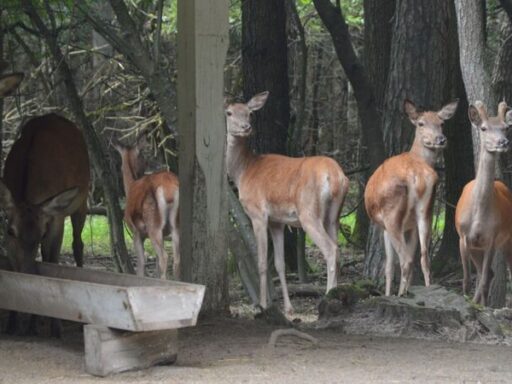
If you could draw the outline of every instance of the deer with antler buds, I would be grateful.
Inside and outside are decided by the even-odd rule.
[[[469,107],[469,117],[473,126],[479,130],[480,136],[480,149],[478,166],[475,179],[468,183],[464,188],[456,208],[455,222],[457,231],[460,237],[459,243],[461,260],[463,268],[463,293],[467,294],[469,286],[469,277],[468,264],[470,259],[477,269],[478,281],[474,297],[474,301],[482,305],[486,304],[492,273],[490,266],[495,252],[502,251],[507,259],[508,265],[512,270],[512,193],[502,181],[495,181],[495,168],[498,154],[507,151],[509,147],[509,142],[506,135],[512,123],[512,111],[507,111],[507,106],[505,102],[501,102],[498,107],[498,116],[489,118],[485,106],[480,100]]]

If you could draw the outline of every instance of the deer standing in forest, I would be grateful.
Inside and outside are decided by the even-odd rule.
[[[320,249],[326,261],[327,267],[327,291],[337,286],[337,262],[339,252],[337,242],[340,212],[349,187],[349,181],[336,161],[330,158],[322,156],[295,158],[274,154],[257,155],[250,150],[247,143],[248,138],[252,131],[250,120],[251,113],[262,108],[270,93],[264,92],[254,96],[248,103],[236,103],[227,105],[225,109],[227,128],[227,168],[228,174],[238,188],[240,201],[245,211],[251,220],[257,243],[259,277],[260,283],[260,304],[263,309],[267,309],[267,253],[268,239],[267,230],[269,230],[273,241],[275,266],[282,286],[285,312],[290,314],[293,310],[289,297],[285,276],[284,245],[284,227],[288,225],[302,227]]]
[[[81,234],[85,221],[87,210],[87,198],[90,180],[89,160],[86,144],[81,131],[73,122],[55,114],[48,114],[29,120],[21,129],[21,135],[14,143],[6,159],[3,179],[0,183],[0,203],[6,211],[8,220],[7,239],[8,255],[14,255],[12,266],[14,270],[32,272],[40,243],[42,260],[57,263],[62,243],[65,217],[70,215],[73,228],[73,253],[77,266],[83,266],[83,245]],[[22,74],[13,74],[0,78],[0,96],[4,96],[15,89],[22,78]]]
[[[386,255],[385,274],[386,281],[385,294],[390,296],[394,269],[394,251],[398,254],[401,270],[399,296],[406,294],[411,283],[413,270],[413,262],[419,237],[421,256],[421,265],[426,287],[430,286],[430,263],[428,254],[431,232],[433,198],[438,177],[433,168],[439,154],[446,145],[446,138],[442,132],[443,123],[454,115],[459,101],[451,102],[438,111],[419,112],[412,101],[405,100],[404,105],[405,112],[416,128],[414,141],[410,151],[387,159],[373,174],[368,181],[364,194],[366,210],[371,220],[382,228]]]
[[[505,137],[512,123],[512,111],[507,111],[507,106],[505,102],[501,102],[498,107],[498,115],[494,117],[488,117],[485,106],[480,100],[470,106],[468,112],[472,125],[480,132],[480,149],[478,166],[475,179],[468,183],[464,188],[456,208],[455,222],[457,231],[460,237],[459,243],[461,260],[463,268],[463,293],[468,294],[469,278],[468,264],[471,259],[477,270],[478,280],[473,301],[486,306],[490,282],[492,278],[491,264],[495,251],[503,251],[510,269],[512,269],[512,193],[502,181],[495,181],[495,168],[498,154],[507,151],[509,147],[509,140]]]
[[[126,202],[124,218],[133,235],[134,247],[137,257],[137,276],[144,276],[145,259],[143,243],[148,236],[157,255],[157,274],[161,279],[166,279],[168,256],[164,246],[164,236],[170,232],[172,240],[173,252],[173,272],[176,279],[180,278],[179,225],[179,182],[177,177],[174,173],[167,171],[160,171],[152,174],[144,175],[145,164],[140,154],[142,143],[140,137],[134,146],[123,145],[115,139],[113,145],[121,156],[123,181],[126,198]]]

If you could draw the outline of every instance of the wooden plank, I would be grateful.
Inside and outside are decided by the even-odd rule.
[[[196,324],[204,293],[204,286],[123,275],[98,271],[52,265],[39,265],[38,269],[42,273],[60,277],[34,275],[5,271],[0,271],[0,308],[30,313],[86,323],[102,325],[113,328],[134,331],[148,331],[192,326]]]
[[[106,376],[110,374],[131,370],[147,368],[159,364],[170,364],[176,361],[178,349],[177,330],[166,330],[147,332],[131,332],[116,330],[96,325],[84,325],[85,367],[87,373],[98,376]]]

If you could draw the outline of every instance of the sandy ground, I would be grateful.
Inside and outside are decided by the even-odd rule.
[[[452,343],[398,338],[380,338],[365,336],[349,336],[333,330],[307,331],[320,340],[316,348],[306,341],[291,337],[280,338],[275,349],[270,349],[267,345],[270,334],[275,328],[254,320],[224,318],[202,320],[197,327],[184,330],[180,333],[180,350],[177,362],[171,366],[160,366],[136,372],[128,372],[104,378],[97,378],[84,373],[81,327],[77,325],[67,326],[61,340],[0,335],[0,384],[50,383],[155,383],[376,383],[512,383],[512,347]]]

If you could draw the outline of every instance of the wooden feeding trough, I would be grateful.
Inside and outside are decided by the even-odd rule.
[[[144,368],[159,363],[174,362],[177,354],[177,329],[195,325],[202,303],[205,287],[200,285],[92,270],[42,263],[37,263],[37,274],[27,274],[0,270],[0,308],[86,323],[84,327],[85,359],[86,372],[101,376],[130,369]]]

